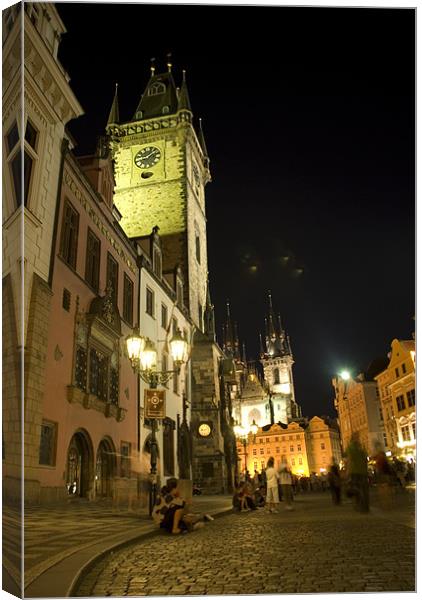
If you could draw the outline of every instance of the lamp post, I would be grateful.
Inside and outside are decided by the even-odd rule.
[[[254,419],[251,425],[244,427],[240,424],[236,423],[234,427],[234,432],[237,439],[242,443],[244,451],[244,461],[245,465],[244,469],[245,473],[245,478],[246,480],[247,468],[247,453],[246,448],[248,440],[249,434],[251,434],[255,437],[258,430],[258,427]]]
[[[148,385],[150,390],[156,390],[159,385],[164,385],[175,375],[179,375],[182,364],[188,361],[189,344],[182,335],[180,329],[176,331],[169,343],[174,366],[173,370],[158,371],[156,368],[157,356],[157,352],[154,344],[150,339],[140,335],[139,330],[135,329],[131,335],[127,336],[126,341],[127,352],[134,372]],[[158,452],[156,435],[158,418],[164,418],[164,401],[162,404],[162,415],[153,417],[149,416],[151,423],[150,457],[150,468],[151,486],[149,502],[149,513],[151,516],[156,496],[157,462]],[[157,410],[158,408],[160,399],[157,393],[151,400],[152,404],[156,403]]]

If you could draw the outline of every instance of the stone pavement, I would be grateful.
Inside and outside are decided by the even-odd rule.
[[[115,509],[105,504],[82,501],[62,505],[55,505],[47,508],[33,507],[25,509],[24,537],[25,597],[58,597],[66,595],[75,577],[88,561],[97,555],[142,536],[153,536],[161,533],[145,512],[130,512],[126,509]],[[21,556],[15,541],[21,538],[19,512],[3,504],[3,582],[7,581],[9,585],[2,585],[8,591],[16,594],[20,586],[20,564]],[[193,501],[193,510],[213,514],[220,513],[231,509],[231,496],[194,496]]]
[[[192,534],[173,536],[166,534],[132,544],[94,561],[89,569],[84,572],[72,591],[72,596],[119,596],[231,594],[270,594],[356,592],[386,592],[415,591],[415,525],[412,499],[406,495],[399,498],[393,511],[382,511],[377,506],[375,493],[370,514],[355,513],[351,501],[346,501],[340,506],[333,506],[329,494],[301,494],[296,497],[294,511],[280,510],[278,514],[269,514],[262,510],[239,514],[230,513],[210,523]]]

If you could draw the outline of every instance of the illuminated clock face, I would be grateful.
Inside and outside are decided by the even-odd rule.
[[[153,167],[160,161],[161,157],[161,152],[159,148],[152,146],[148,146],[141,149],[136,155],[134,159],[135,164],[139,168],[149,168]]]
[[[201,423],[199,426],[198,430],[199,434],[203,437],[207,437],[210,435],[211,431],[209,424],[205,423]]]

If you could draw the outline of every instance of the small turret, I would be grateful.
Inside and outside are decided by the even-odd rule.
[[[215,327],[215,323],[214,306],[211,301],[210,291],[209,286],[209,281],[207,277],[206,306],[204,312],[204,333],[210,340],[215,341],[216,337]]]
[[[186,72],[187,71],[183,70],[183,78],[181,87],[178,96],[178,110],[186,110],[192,112],[191,107],[188,90],[186,82]]]
[[[107,125],[106,130],[109,126],[113,125],[117,125],[119,122],[119,118],[118,95],[118,83],[116,83],[115,86],[115,93],[110,111],[107,123]]]

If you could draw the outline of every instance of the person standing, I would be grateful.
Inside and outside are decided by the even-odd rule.
[[[369,485],[368,478],[367,455],[359,440],[358,434],[354,431],[346,451],[347,471],[352,488],[354,492],[355,504],[355,509],[361,512],[369,512]]]
[[[334,459],[329,469],[328,476],[328,481],[332,497],[333,504],[338,505],[341,503],[341,480],[339,468]]]
[[[269,457],[267,464],[266,472],[267,492],[267,496],[268,512],[278,512],[276,506],[279,502],[278,485],[278,475],[276,470],[274,467],[274,457]]]
[[[279,474],[280,481],[282,489],[283,499],[286,503],[285,510],[293,510],[293,492],[292,488],[293,480],[292,474],[286,463],[282,463]]]

